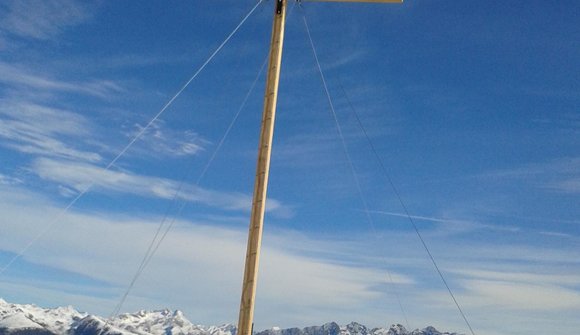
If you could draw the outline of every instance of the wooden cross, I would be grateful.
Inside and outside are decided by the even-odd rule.
[[[269,55],[269,62],[259,145],[257,167],[252,206],[244,274],[237,335],[252,335],[254,307],[263,224],[270,162],[277,98],[281,62],[286,10],[288,0],[275,0],[276,4]],[[311,1],[338,2],[395,3],[402,3],[404,0],[307,0]]]

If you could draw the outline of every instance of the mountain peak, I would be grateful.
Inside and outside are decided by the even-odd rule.
[[[142,310],[135,313],[122,314],[107,320],[101,317],[79,312],[71,306],[46,309],[33,305],[26,305],[12,304],[0,299],[0,335],[16,334],[21,335],[236,335],[236,325],[228,324],[206,327],[192,324],[179,309],[174,311],[168,309],[152,311]],[[282,329],[278,327],[255,333],[255,335],[458,335],[454,333],[441,333],[433,327],[426,327],[425,329],[408,332],[401,324],[393,324],[388,330],[384,328],[376,328],[370,329],[359,323],[354,321],[342,327],[335,322],[329,322],[322,325],[302,328],[292,328]]]
[[[395,324],[391,325],[388,332],[387,331],[387,335],[404,335],[408,334],[408,332],[404,326],[400,324]]]

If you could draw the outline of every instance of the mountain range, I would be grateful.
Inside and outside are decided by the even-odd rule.
[[[35,305],[25,305],[9,303],[0,298],[0,335],[236,335],[236,327],[230,323],[219,326],[204,326],[193,324],[178,310],[141,311],[134,313],[121,314],[115,317],[108,319],[78,311],[72,307],[42,308]],[[342,327],[333,321],[324,325],[301,328],[290,328],[286,329],[274,328],[254,333],[257,335],[459,335],[455,333],[439,332],[433,327],[409,331],[399,324],[392,325],[389,329],[383,328],[370,328],[355,322]]]

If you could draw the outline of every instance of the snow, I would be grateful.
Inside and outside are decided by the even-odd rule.
[[[81,319],[87,315],[86,313],[81,313],[75,310],[72,306],[64,307],[60,307],[52,309],[46,309],[33,305],[29,305],[11,304],[0,298],[0,327],[13,329],[34,328],[41,328],[57,334],[62,334],[66,333],[73,323]]]
[[[193,324],[179,310],[173,311],[167,309],[155,311],[142,310],[135,313],[122,314],[109,320],[77,311],[71,306],[47,309],[32,305],[11,304],[0,298],[0,327],[11,330],[34,329],[44,329],[59,335],[82,335],[87,334],[116,335],[233,335],[237,329],[231,324],[226,324],[219,326],[205,326]],[[389,329],[381,328],[370,329],[365,326],[355,322],[342,327],[332,321],[321,326],[308,327],[301,330],[297,329],[281,329],[277,327],[259,333],[256,335],[287,335],[291,333],[295,335],[457,335],[448,333],[441,333],[431,326],[421,330],[408,331],[400,324],[392,325]]]
[[[35,328],[41,328],[43,327],[28,318],[23,314],[14,314],[0,320],[0,328],[14,329]]]

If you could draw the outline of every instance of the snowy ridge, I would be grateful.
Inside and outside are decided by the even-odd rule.
[[[80,313],[70,306],[66,307],[60,307],[52,309],[46,309],[33,305],[25,304],[27,305],[12,304],[7,302],[0,298],[0,329],[7,329],[11,330],[20,329],[32,329],[43,330],[55,334],[65,334],[69,330],[71,325],[88,315],[85,313]]]
[[[135,313],[122,314],[109,320],[96,316],[80,312],[69,306],[49,309],[42,308],[35,305],[22,305],[8,303],[0,298],[0,335],[236,335],[236,329],[234,325],[228,324],[208,327],[191,323],[179,310],[140,311]],[[392,325],[389,329],[381,328],[370,329],[363,325],[353,322],[345,326],[339,326],[335,321],[321,326],[306,327],[302,329],[296,328],[281,329],[277,327],[256,333],[255,335],[459,335],[454,333],[441,333],[431,326],[421,330],[408,331],[401,325]]]
[[[110,320],[110,324],[115,327],[134,334],[172,335],[231,335],[235,333],[235,327],[231,325],[227,324],[218,327],[214,326],[207,327],[193,324],[179,310],[173,311],[167,310],[157,311],[140,311],[136,313],[122,314],[115,318]]]
[[[339,326],[336,322],[332,322],[319,326],[307,327],[302,329],[296,328],[282,329],[278,328],[274,328],[257,333],[256,335],[460,335],[456,333],[440,332],[433,327],[427,327],[421,330],[418,329],[411,331],[406,330],[404,326],[397,324],[392,325],[389,329],[383,328],[374,328],[370,329],[363,325],[355,322],[352,322],[345,326]]]

